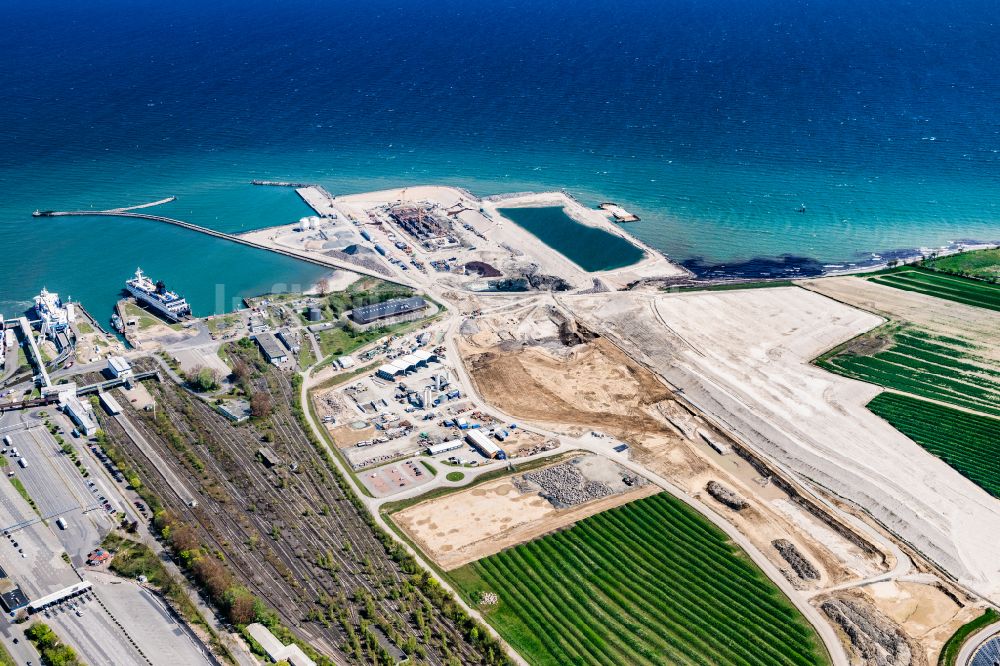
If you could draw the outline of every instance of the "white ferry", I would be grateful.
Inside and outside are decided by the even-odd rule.
[[[135,297],[137,301],[146,305],[169,320],[178,321],[185,319],[191,315],[191,309],[186,300],[174,292],[167,290],[163,282],[159,281],[155,283],[143,273],[140,268],[136,270],[135,277],[126,281],[126,290]]]
[[[50,292],[44,287],[38,295],[34,297],[34,309],[42,324],[42,330],[43,334],[51,336],[63,331],[69,326],[69,314],[59,297],[58,293]]]

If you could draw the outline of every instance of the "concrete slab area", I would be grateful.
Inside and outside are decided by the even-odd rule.
[[[120,623],[154,665],[172,666],[178,664],[194,666],[213,663],[202,646],[154,593],[138,584],[102,572],[86,571],[83,578],[94,584],[94,590],[98,594],[108,610]]]
[[[217,354],[217,349],[210,348],[197,348],[179,349],[172,352],[172,356],[178,361],[182,372],[186,373],[197,368],[208,368],[218,373],[219,378],[223,379],[231,374],[231,370]]]
[[[92,664],[139,665],[151,663],[136,648],[111,616],[100,604],[93,593],[71,603],[65,603],[44,613],[39,614],[38,618],[50,626],[59,638],[77,650],[85,663]]]

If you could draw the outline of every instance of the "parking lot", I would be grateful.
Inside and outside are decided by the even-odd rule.
[[[365,485],[374,496],[379,498],[393,495],[427,483],[435,476],[418,460],[407,460],[364,471],[359,475]]]
[[[67,454],[63,453],[52,435],[42,425],[25,430],[9,433],[14,446],[28,467],[22,467],[10,450],[6,453],[8,464],[4,469],[9,477],[18,479],[35,502],[42,517],[56,523],[56,537],[78,566],[83,563],[86,552],[116,524],[114,513],[123,508],[106,491],[98,477],[93,474],[86,480]],[[72,441],[84,467],[90,467],[82,439],[74,440],[67,435],[67,441]]]
[[[49,409],[43,418],[39,410],[0,415],[0,433],[11,438],[7,451],[0,454],[5,465],[0,468],[9,480],[0,484],[0,561],[11,583],[18,585],[31,602],[80,583],[80,578],[63,556],[66,552],[75,566],[84,567],[88,555],[117,523],[117,512],[128,509],[129,516],[140,513],[127,505],[116,478],[114,465],[101,454],[93,455],[86,440],[68,435],[72,427],[64,416]],[[62,600],[31,616],[49,624],[59,637],[75,648],[87,664],[212,664],[200,646],[152,593],[133,582],[123,580],[105,571],[80,571],[95,588],[73,598]],[[0,629],[21,658],[32,653],[22,632],[28,625],[10,625],[11,615]],[[61,428],[64,441],[72,443],[83,468],[90,469],[86,479],[44,424],[45,418]],[[37,510],[23,497],[12,481],[20,483]],[[17,463],[23,457],[27,466]]]

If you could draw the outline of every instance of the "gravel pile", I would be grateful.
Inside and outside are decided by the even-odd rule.
[[[823,603],[821,608],[848,636],[862,663],[868,666],[915,666],[923,661],[916,658],[907,640],[893,623],[875,610],[861,603],[844,599],[832,599]]]
[[[525,473],[522,479],[540,488],[540,495],[558,508],[565,508],[612,495],[613,491],[606,484],[586,479],[575,466],[569,463],[565,463],[540,470]]]
[[[748,506],[747,502],[738,494],[713,480],[706,485],[706,489],[709,495],[724,505],[736,511],[740,511]]]
[[[804,580],[819,580],[820,574],[813,564],[806,559],[798,550],[794,544],[785,539],[773,540],[772,544],[785,560],[792,568],[798,576]]]

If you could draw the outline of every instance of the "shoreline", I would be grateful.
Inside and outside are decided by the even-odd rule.
[[[351,210],[347,217],[359,228],[369,222],[364,208],[401,200],[435,202],[445,208],[443,202],[454,200],[452,205],[473,204],[495,227],[490,240],[508,249],[512,246],[523,249],[544,268],[585,280],[602,281],[614,290],[627,290],[640,285],[659,282],[672,287],[706,287],[752,283],[776,283],[790,280],[864,274],[888,268],[891,260],[900,265],[917,263],[930,254],[941,257],[982,249],[1000,247],[1000,242],[953,242],[938,248],[911,248],[868,253],[869,259],[821,264],[820,260],[805,256],[754,257],[748,260],[706,265],[700,258],[676,259],[639,238],[599,207],[590,207],[566,190],[535,192],[524,191],[477,196],[463,188],[444,185],[420,185],[335,196],[320,184],[293,183],[288,185],[307,207],[326,219]],[[535,208],[547,206],[558,207],[576,223],[606,232],[624,240],[642,252],[642,257],[632,264],[611,269],[586,271],[561,252],[498,211],[502,208]],[[307,287],[306,292],[315,292],[344,272],[353,273],[356,266],[327,266],[328,272]],[[316,262],[311,251],[289,252],[285,245],[265,242],[257,245],[263,250],[291,254],[293,259]],[[234,234],[241,239],[256,239],[290,226],[286,223],[259,227]],[[408,281],[405,273],[399,275],[385,274],[384,279]]]
[[[441,189],[454,191],[461,197],[476,202],[495,215],[497,208],[559,206],[572,219],[581,224],[606,231],[624,239],[642,251],[645,256],[633,264],[603,271],[583,271],[596,277],[628,271],[642,266],[652,258],[662,258],[687,275],[693,285],[737,284],[747,282],[765,282],[866,273],[886,269],[891,259],[896,259],[900,265],[915,263],[932,253],[939,257],[977,250],[1000,247],[1000,241],[971,240],[933,248],[903,248],[866,252],[869,256],[890,257],[885,260],[830,260],[826,263],[811,257],[787,254],[772,256],[755,256],[749,259],[707,265],[700,271],[690,265],[702,262],[698,256],[680,259],[640,239],[600,207],[588,206],[567,190],[525,191],[476,195],[465,188],[448,185],[416,185],[365,192],[333,195],[320,184],[294,188],[300,198],[319,215],[334,209],[328,203],[309,196],[302,190],[319,189],[320,199],[327,197],[329,201],[362,200],[413,190]],[[738,269],[727,274],[725,266],[740,266],[756,263],[775,265],[790,258],[823,266],[821,271],[798,271],[795,267],[742,275]],[[241,235],[279,228],[286,225],[271,225],[245,231]],[[576,265],[558,250],[538,239],[541,244]],[[722,274],[716,276],[709,275],[713,270]]]
[[[888,260],[881,259],[874,262],[861,265],[857,262],[840,262],[845,264],[854,263],[852,267],[832,268],[813,273],[790,270],[778,275],[765,275],[753,276],[735,275],[712,277],[697,275],[691,283],[676,286],[712,286],[730,284],[780,282],[790,280],[861,275],[877,272],[891,267]],[[929,252],[908,251],[902,250],[885,252],[885,254],[901,254],[892,258],[897,261],[896,266],[917,264],[933,253],[935,257],[940,258],[979,250],[1000,248],[1000,242],[977,242],[951,247],[934,249]],[[760,258],[766,260],[771,258]]]

